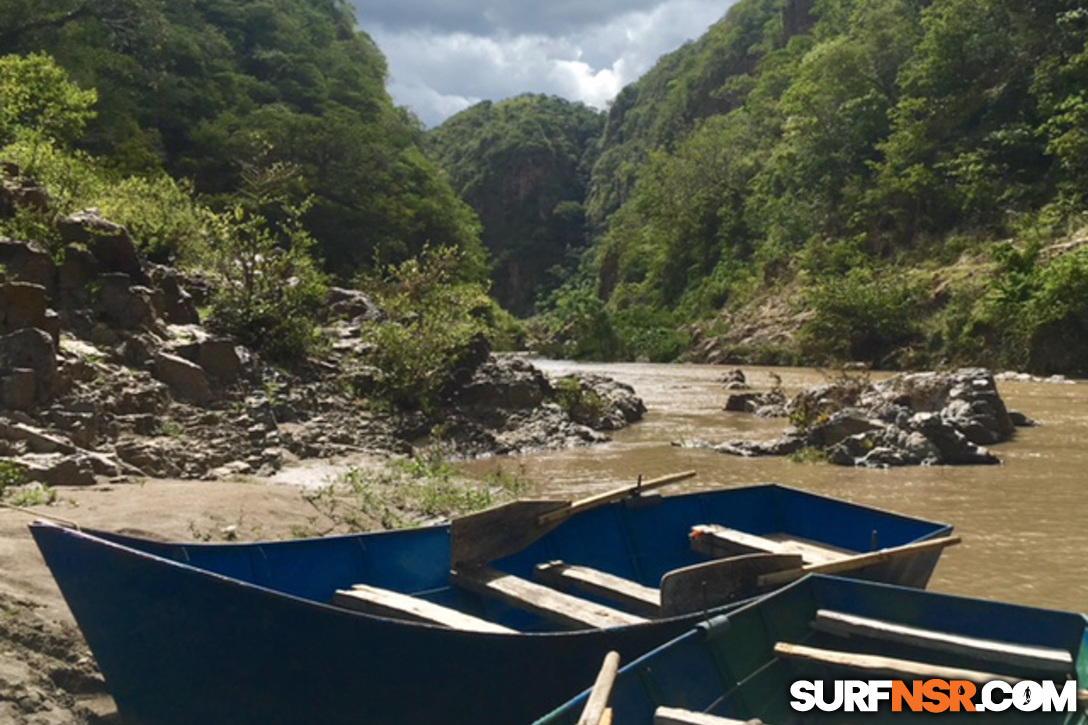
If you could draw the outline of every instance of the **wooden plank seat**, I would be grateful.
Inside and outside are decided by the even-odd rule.
[[[372,586],[359,584],[353,586],[351,590],[337,590],[332,600],[334,605],[373,615],[438,625],[454,629],[484,633],[516,633],[514,630],[414,596]]]
[[[849,637],[856,636],[922,647],[929,649],[1051,674],[1070,674],[1074,668],[1073,656],[1068,652],[1060,649],[1021,645],[1001,641],[956,635],[827,610],[819,610],[811,626],[816,631]]]
[[[654,725],[764,725],[760,719],[745,720],[732,719],[676,708],[662,706],[655,709]]]
[[[1000,674],[946,666],[912,660],[818,648],[795,644],[778,642],[773,649],[777,655],[791,659],[861,671],[871,675],[889,676],[896,679],[915,680],[939,679],[946,680],[964,680],[979,684],[999,679],[1014,685],[1021,679]]]
[[[493,597],[517,608],[528,611],[572,629],[597,628],[606,628],[646,623],[647,619],[573,596],[525,579],[499,571],[484,565],[459,568],[451,572],[451,582],[485,597]]]
[[[660,611],[661,595],[658,589],[645,586],[633,581],[588,567],[568,564],[558,560],[540,564],[535,568],[534,579],[542,583],[565,592],[575,591],[584,593],[613,602],[640,616],[649,617],[659,616]]]
[[[715,524],[703,524],[692,527],[689,536],[693,550],[707,556],[718,558],[752,554],[774,554],[779,555],[800,554],[805,565],[824,563],[855,554],[856,552],[801,538],[780,534],[758,535]]]

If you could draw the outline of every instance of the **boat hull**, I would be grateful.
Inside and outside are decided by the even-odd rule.
[[[876,645],[814,633],[810,624],[821,609],[944,633],[1068,652],[1081,689],[1088,683],[1088,619],[1083,615],[931,593],[881,584],[814,575],[761,599],[725,613],[621,668],[610,697],[615,721],[631,725],[652,725],[657,706],[674,707],[744,721],[757,718],[778,725],[816,721],[864,721],[871,725],[925,723],[936,717],[932,713],[892,712],[886,702],[882,711],[853,716],[836,713],[796,713],[791,708],[790,684],[799,679],[814,679],[813,671],[775,654],[774,647],[778,641],[867,651],[883,657],[922,661],[1036,680],[1051,678],[998,661],[964,660],[946,652],[927,652],[907,643],[883,642]],[[971,722],[1085,724],[1085,713],[1022,713],[1012,709],[999,713],[943,713],[940,720],[966,718]],[[590,691],[586,691],[533,725],[576,725]],[[860,677],[855,670],[823,669],[822,673],[837,672],[836,677]],[[885,674],[873,674],[871,679],[894,679]]]
[[[268,725],[487,722],[526,723],[580,692],[610,649],[630,661],[727,608],[627,627],[572,632],[550,631],[520,613],[449,586],[449,529],[440,527],[343,537],[257,544],[171,544],[37,523],[30,528],[97,660],[126,723],[134,725]],[[804,530],[808,517],[782,524],[799,505],[828,520],[831,510],[835,534],[842,536],[845,523],[854,522],[859,541],[868,537],[870,523],[876,521],[892,543],[948,534],[950,527],[895,516],[772,485],[675,497],[651,505],[613,504],[574,518],[525,551],[494,565],[528,578],[533,564],[557,557],[607,570],[653,585],[664,571],[692,561],[685,533],[693,522],[750,520],[762,509],[766,525]],[[327,605],[335,589],[363,582],[416,595],[512,626],[517,634],[477,634],[361,614]],[[861,573],[914,586],[924,586],[937,560],[936,552]],[[678,532],[679,544],[653,543],[663,530]],[[772,499],[780,501],[778,515],[768,515]]]

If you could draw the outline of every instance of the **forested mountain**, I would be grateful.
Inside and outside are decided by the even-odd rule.
[[[478,213],[483,226],[482,240],[494,259],[493,292],[500,304],[521,315],[532,310],[536,297],[554,288],[577,262],[587,243],[583,202],[603,123],[603,115],[585,106],[549,96],[527,95],[496,103],[482,102],[454,116],[429,134],[429,145],[441,166],[448,172],[452,186]]]
[[[0,0],[0,54],[51,54],[80,87],[97,90],[99,101],[79,145],[127,174],[164,168],[177,177],[192,178],[200,194],[225,195],[239,190],[248,167],[286,163],[298,169],[302,192],[314,195],[304,221],[332,268],[345,273],[378,260],[398,261],[418,252],[427,243],[478,249],[476,220],[421,151],[422,131],[418,121],[393,106],[385,87],[387,68],[381,52],[366,34],[358,31],[351,4],[343,0]]]
[[[739,343],[737,312],[773,306],[797,323],[772,344],[781,350],[732,349],[731,356],[805,360],[860,359],[889,366],[968,360],[1083,372],[1088,364],[1088,343],[1060,344],[1061,339],[1088,340],[1088,255],[1075,243],[1047,249],[1083,222],[1088,178],[1088,7],[1062,0],[741,0],[704,37],[672,54],[617,98],[609,114],[589,193],[589,216],[599,237],[588,260],[594,280],[569,286],[552,328],[569,336],[564,349],[590,354],[667,358],[694,342],[677,331],[692,321]]]

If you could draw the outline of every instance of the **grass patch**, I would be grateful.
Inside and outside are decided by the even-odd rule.
[[[511,473],[500,470],[482,480],[473,480],[461,475],[438,448],[424,454],[391,462],[385,466],[373,468],[352,468],[327,485],[303,493],[304,500],[314,508],[316,514],[305,527],[297,527],[293,532],[297,537],[321,536],[336,532],[358,532],[414,526],[426,521],[451,518],[484,509],[513,499],[526,490],[528,484],[522,471]]]

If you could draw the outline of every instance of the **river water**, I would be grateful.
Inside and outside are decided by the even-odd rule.
[[[709,451],[672,446],[673,441],[702,439],[714,443],[729,439],[778,437],[787,421],[722,411],[728,393],[718,383],[725,369],[711,366],[636,364],[584,364],[550,361],[533,361],[551,375],[577,371],[603,373],[634,386],[649,408],[644,421],[614,435],[614,442],[597,447],[535,453],[468,463],[472,472],[481,473],[500,468],[526,477],[546,496],[583,496],[635,481],[640,474],[647,478],[687,469],[698,470],[698,478],[664,491],[776,482],[843,499],[952,524],[964,543],[945,550],[929,588],[933,590],[1059,609],[1088,611],[1088,536],[1086,487],[1088,480],[1088,384],[1069,385],[1014,382],[998,383],[1007,405],[1041,422],[1041,427],[1018,430],[1015,440],[992,447],[1004,466],[920,467],[885,470],[855,469],[777,459],[744,459]],[[780,376],[787,395],[826,379],[818,370],[746,367],[745,371],[754,389],[770,388],[772,373]]]

